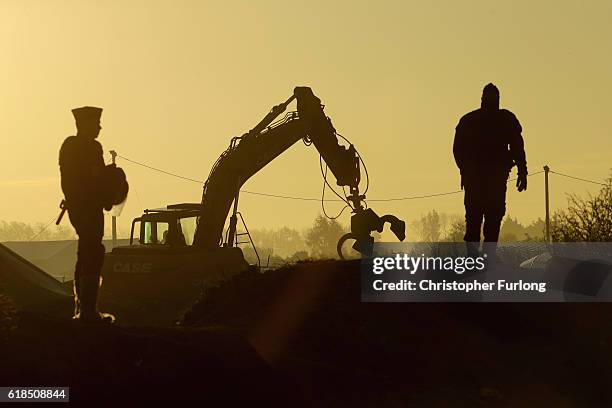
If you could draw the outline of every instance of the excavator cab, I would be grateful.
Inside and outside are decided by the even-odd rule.
[[[245,260],[242,250],[238,247],[220,247],[207,249],[193,245],[194,237],[197,225],[197,218],[200,213],[200,204],[174,204],[164,208],[148,209],[139,217],[133,220],[130,235],[130,245],[115,247],[111,252],[106,254],[103,269],[103,286],[100,301],[103,306],[121,316],[122,322],[129,324],[169,325],[173,323],[174,319],[190,306],[206,288],[214,286],[236,274],[254,270]]]
[[[145,210],[143,215],[133,220],[130,236],[130,245],[142,245],[152,247],[161,245],[172,246],[192,246],[199,213],[199,209],[171,206],[165,208],[149,209]],[[138,232],[138,239],[134,236],[136,229]],[[199,206],[199,204],[189,204],[189,206]],[[185,204],[179,206],[185,206]]]

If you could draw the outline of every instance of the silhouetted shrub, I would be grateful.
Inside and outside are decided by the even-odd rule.
[[[598,194],[594,196],[589,194],[587,198],[583,198],[573,194],[568,196],[568,208],[554,213],[551,224],[551,237],[553,241],[560,242],[612,242],[612,175],[606,181],[606,185],[602,187]]]

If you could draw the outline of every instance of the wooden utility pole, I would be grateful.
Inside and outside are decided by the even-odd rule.
[[[551,243],[550,230],[550,213],[549,190],[549,173],[550,169],[548,165],[546,165],[543,167],[545,175],[545,239],[547,243]]]
[[[116,247],[117,235],[116,220],[116,216],[112,215],[112,247],[114,248]],[[112,164],[116,164],[116,158],[117,154],[114,150],[110,151],[110,152],[112,159]]]

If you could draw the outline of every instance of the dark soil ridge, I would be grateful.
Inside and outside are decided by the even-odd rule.
[[[258,403],[276,405],[292,403],[301,392],[295,385],[271,368],[241,336],[230,330],[209,328],[166,328],[87,325],[72,321],[21,313],[18,328],[0,334],[0,383],[4,386],[70,386],[70,402],[79,406],[107,406],[137,403],[137,406],[192,402],[209,403],[228,406]]]
[[[299,380],[319,402],[337,403],[350,401],[357,405],[456,404],[460,401],[467,405],[533,405],[544,403],[597,406],[612,403],[608,390],[612,380],[612,322],[610,318],[611,304],[445,303],[361,303],[360,298],[360,267],[358,261],[329,261],[301,263],[262,274],[242,274],[207,292],[185,316],[184,324],[194,326],[227,326],[242,330],[257,350],[273,364]]]
[[[22,312],[16,317],[17,328],[5,324],[0,333],[0,385],[71,385],[71,399],[79,405],[102,406],[119,403],[160,404],[195,402],[214,405],[332,406],[610,406],[608,386],[612,383],[612,325],[610,304],[385,303],[361,303],[359,262],[322,261],[301,263],[261,274],[245,273],[207,291],[185,316],[182,326],[162,328],[82,325],[66,319]]]

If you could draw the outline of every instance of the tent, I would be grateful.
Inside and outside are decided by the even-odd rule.
[[[70,286],[63,284],[41,269],[0,243],[0,290],[10,296],[18,307],[28,310],[35,310],[43,308],[52,303],[71,301],[73,294]]]

